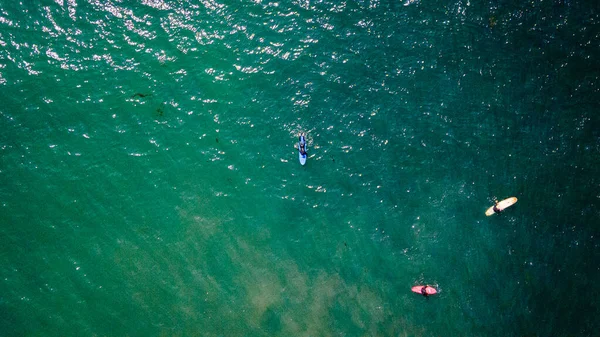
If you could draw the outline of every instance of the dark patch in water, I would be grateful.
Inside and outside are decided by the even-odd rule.
[[[273,308],[268,308],[264,313],[261,318],[261,324],[262,329],[270,335],[276,335],[281,329],[281,319],[279,313],[272,309]]]
[[[151,94],[136,93],[130,98],[144,98],[150,96],[152,96],[152,94]]]
[[[158,107],[156,111],[156,114],[161,117],[164,115],[164,105],[162,105]]]

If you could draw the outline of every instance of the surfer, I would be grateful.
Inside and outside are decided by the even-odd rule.
[[[496,213],[496,214],[501,212],[503,210],[498,208],[498,206],[497,208],[498,202],[497,200],[496,203],[493,207],[492,210],[493,208],[494,213]]]
[[[412,292],[423,295],[425,297],[436,294],[438,292],[435,287],[430,286],[426,285],[416,285],[418,286],[414,286],[411,288]]]
[[[304,133],[299,133],[299,138],[298,145],[297,145],[299,157],[299,161],[301,165],[305,165],[308,157],[306,151],[307,147],[306,140],[304,136]]]
[[[304,134],[300,134],[299,139],[299,151],[302,156],[306,156],[305,143],[306,143],[305,141]]]
[[[515,197],[511,197],[498,202],[496,199],[494,206],[488,208],[485,212],[486,216],[490,216],[494,214],[498,214],[505,210],[507,208],[513,205],[519,200]]]

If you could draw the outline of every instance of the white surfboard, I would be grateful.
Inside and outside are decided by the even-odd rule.
[[[510,197],[499,202],[495,205],[491,207],[486,210],[486,216],[490,216],[496,213],[498,213],[494,210],[494,206],[498,212],[500,212],[516,203],[518,199],[515,197]]]

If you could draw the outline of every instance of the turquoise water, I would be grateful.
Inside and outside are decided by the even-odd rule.
[[[596,299],[599,294],[600,119],[598,113],[600,37],[598,4],[583,1],[505,2],[345,1],[140,1],[0,1],[0,247],[0,336],[594,336],[600,328]],[[516,195],[520,201],[501,215],[486,217],[484,213],[494,200]],[[300,167],[295,146],[299,132],[307,133],[309,160]],[[409,291],[416,284],[436,285],[440,295],[426,299]]]

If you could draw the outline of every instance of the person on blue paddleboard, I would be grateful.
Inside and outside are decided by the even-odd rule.
[[[301,155],[305,156],[307,155],[305,145],[306,145],[306,141],[304,135],[305,134],[300,134],[299,139],[299,150]]]
[[[304,132],[299,135],[298,149],[299,155],[299,160],[301,165],[305,165],[306,163],[307,158],[306,145],[306,140],[304,136]]]

